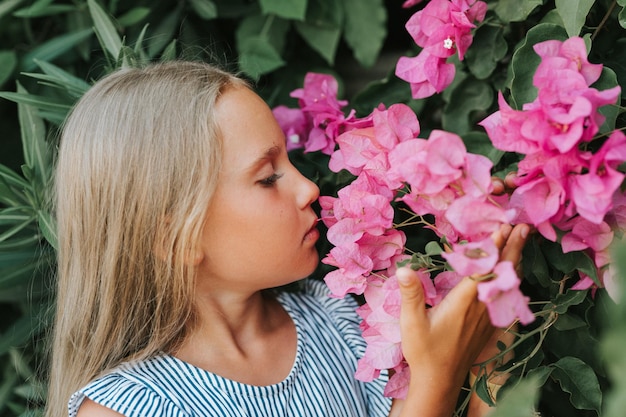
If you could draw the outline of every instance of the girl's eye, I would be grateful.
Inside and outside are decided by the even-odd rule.
[[[282,174],[273,173],[273,174],[266,178],[259,181],[260,184],[265,187],[272,187],[276,182],[279,179],[284,175]]]

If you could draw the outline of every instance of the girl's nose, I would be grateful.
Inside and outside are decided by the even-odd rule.
[[[319,198],[320,192],[319,187],[313,182],[298,172],[299,177],[298,190],[298,203],[301,208],[305,208],[309,206]]]

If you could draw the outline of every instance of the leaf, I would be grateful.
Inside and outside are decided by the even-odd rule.
[[[506,23],[524,21],[532,12],[535,8],[543,4],[543,0],[499,0],[496,5],[494,10],[498,17]]]
[[[11,92],[0,92],[0,97],[9,100],[13,101],[19,104],[21,103],[34,106],[40,109],[44,109],[54,111],[61,111],[66,112],[70,110],[71,106],[59,103],[47,97],[37,95],[29,94],[22,94]]]
[[[496,407],[493,411],[489,413],[489,417],[536,417],[534,410],[539,398],[539,376],[529,376],[520,381],[516,384],[508,389],[504,390],[502,394],[498,396],[498,402]]]
[[[263,15],[272,14],[288,19],[300,21],[304,21],[307,9],[307,0],[259,0]]]
[[[339,28],[312,24],[304,22],[297,22],[295,26],[298,32],[310,47],[321,55],[329,65],[333,65],[340,38],[341,32]]]
[[[494,98],[494,93],[490,85],[485,82],[477,80],[472,77],[469,77],[464,80],[451,91],[449,102],[444,107],[442,118],[442,125],[445,130],[461,135],[466,133],[474,126],[475,122],[471,117],[475,111],[481,111],[490,107]]]
[[[45,74],[49,76],[48,80],[53,81],[60,86],[64,87],[70,94],[77,98],[81,97],[91,86],[88,82],[71,74],[63,69],[48,62],[37,60],[35,60],[36,64],[40,67]]]
[[[111,57],[115,60],[119,57],[122,46],[122,41],[108,13],[100,6],[96,0],[87,0],[89,11],[93,21],[96,33],[104,50],[108,52]]]
[[[26,164],[35,174],[38,181],[37,186],[42,190],[46,186],[52,170],[51,165],[51,154],[47,143],[45,139],[46,131],[43,120],[37,115],[36,108],[30,105],[23,103],[18,103],[18,115],[20,127],[24,158]],[[18,81],[17,86],[17,93],[23,95],[28,93]]]
[[[2,50],[0,53],[0,86],[6,82],[10,78],[14,71],[17,65],[17,56],[15,51],[9,50]]]
[[[462,135],[462,138],[468,152],[473,154],[477,154],[485,156],[490,159],[494,166],[500,161],[505,152],[494,147],[488,135],[483,132],[472,131]]]
[[[600,107],[598,111],[606,118],[600,128],[600,133],[608,133],[614,130],[617,117],[620,113],[619,102],[619,95],[618,98],[618,103],[614,103],[617,105],[608,105]],[[615,72],[610,68],[603,66],[600,78],[591,87],[601,90],[612,88],[619,85]]]
[[[586,20],[586,18],[591,8],[595,2],[595,0],[555,0],[556,9],[563,21],[566,31],[570,37],[578,36]]]
[[[47,5],[44,7],[33,4],[32,6],[21,9],[14,12],[13,15],[17,17],[28,18],[33,18],[49,16],[74,12],[77,10],[77,6],[69,5],[55,4]]]
[[[574,305],[577,305],[583,302],[587,296],[587,290],[573,290],[569,289],[563,294],[558,294],[553,301],[554,307],[554,311],[559,314],[563,314],[567,312],[568,308]]]
[[[512,108],[521,109],[522,105],[533,101],[537,95],[537,90],[533,83],[533,76],[540,62],[540,58],[533,49],[534,44],[551,39],[564,40],[568,38],[564,28],[550,23],[542,23],[529,30],[523,44],[517,49],[513,55],[511,65],[511,69],[513,73],[513,78],[511,84],[511,90]]]
[[[190,0],[190,4],[195,13],[201,18],[207,20],[215,19],[218,15],[217,8],[214,1],[210,0]]]
[[[581,271],[593,279],[596,284],[600,285],[600,284],[597,274],[597,269],[593,261],[587,253],[578,251],[574,252],[563,253],[561,246],[557,243],[545,241],[542,248],[544,254],[549,263],[555,268],[565,274],[570,274],[577,270]]]
[[[371,82],[363,89],[354,96],[350,103],[357,112],[358,115],[369,115],[380,103],[384,104],[387,108],[393,104],[398,103],[417,102],[421,103],[422,101],[412,100],[410,88],[409,84],[395,76],[391,75],[379,80]]]
[[[345,15],[345,24],[343,37],[352,50],[357,61],[368,68],[374,64],[380,52],[387,34],[386,22],[387,20],[387,13],[384,4],[381,0],[343,0]]]
[[[259,37],[266,38],[268,43],[281,55],[283,51],[285,43],[290,26],[289,21],[273,16],[253,15],[242,20],[239,25],[235,33],[237,48],[238,52],[245,48],[244,44],[248,40],[246,39]]]
[[[151,42],[148,46],[148,57],[151,58],[156,56],[163,51],[163,49],[170,45],[180,24],[180,17],[184,6],[184,2],[180,2],[178,7],[165,16],[159,25],[153,28],[148,38]]]
[[[64,54],[75,46],[91,36],[93,32],[92,28],[88,28],[58,36],[47,41],[34,48],[23,56],[20,62],[20,67],[25,71],[32,71],[36,66],[36,61],[51,61]]]
[[[138,6],[131,9],[117,19],[118,24],[123,27],[128,27],[137,24],[146,18],[150,14],[151,10],[150,8]]]
[[[240,51],[239,64],[240,69],[254,79],[258,79],[262,75],[272,71],[286,64],[274,47],[268,42],[267,38],[261,37],[249,37],[242,46]]]
[[[325,59],[328,64],[333,65],[340,39],[344,20],[344,9],[338,1],[334,0],[309,0],[305,22],[295,22],[295,27],[297,31],[308,45]]]
[[[58,239],[56,231],[56,223],[53,217],[50,212],[39,210],[38,213],[38,222],[39,228],[43,236],[54,249],[58,249]]]
[[[552,375],[559,383],[562,389],[566,392],[570,394],[570,401],[573,406],[578,409],[595,410],[599,415],[601,407],[602,394],[598,380],[596,375],[592,368],[580,359],[571,356],[567,356],[560,359],[553,364],[554,368]]]
[[[0,2],[0,19],[9,13],[15,8],[21,4],[24,0],[5,0]]]
[[[478,28],[475,33],[472,45],[468,50],[465,56],[465,60],[471,73],[479,80],[483,80],[489,77],[493,72],[497,66],[498,62],[506,55],[508,47],[503,35],[503,28],[485,25]]]

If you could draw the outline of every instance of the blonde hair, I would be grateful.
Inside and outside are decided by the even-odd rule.
[[[116,72],[96,83],[76,105],[64,126],[55,176],[56,210],[59,243],[57,304],[46,416],[67,415],[67,402],[71,394],[97,376],[125,361],[140,359],[175,349],[193,320],[194,271],[187,259],[199,237],[208,205],[217,183],[221,156],[218,128],[214,119],[214,107],[221,94],[229,87],[246,84],[241,79],[206,64],[187,62],[170,62]]]

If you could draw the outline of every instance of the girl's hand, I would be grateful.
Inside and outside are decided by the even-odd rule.
[[[397,274],[402,297],[400,322],[402,337],[403,353],[411,368],[411,380],[408,394],[401,415],[438,416],[451,416],[454,409],[458,395],[470,368],[494,332],[485,305],[477,299],[477,282],[470,278],[465,278],[435,307],[426,310],[422,285],[414,271],[408,268],[399,268]],[[518,263],[529,229],[527,225],[518,225],[513,228],[507,224],[494,236],[494,240],[501,249],[501,259]]]

